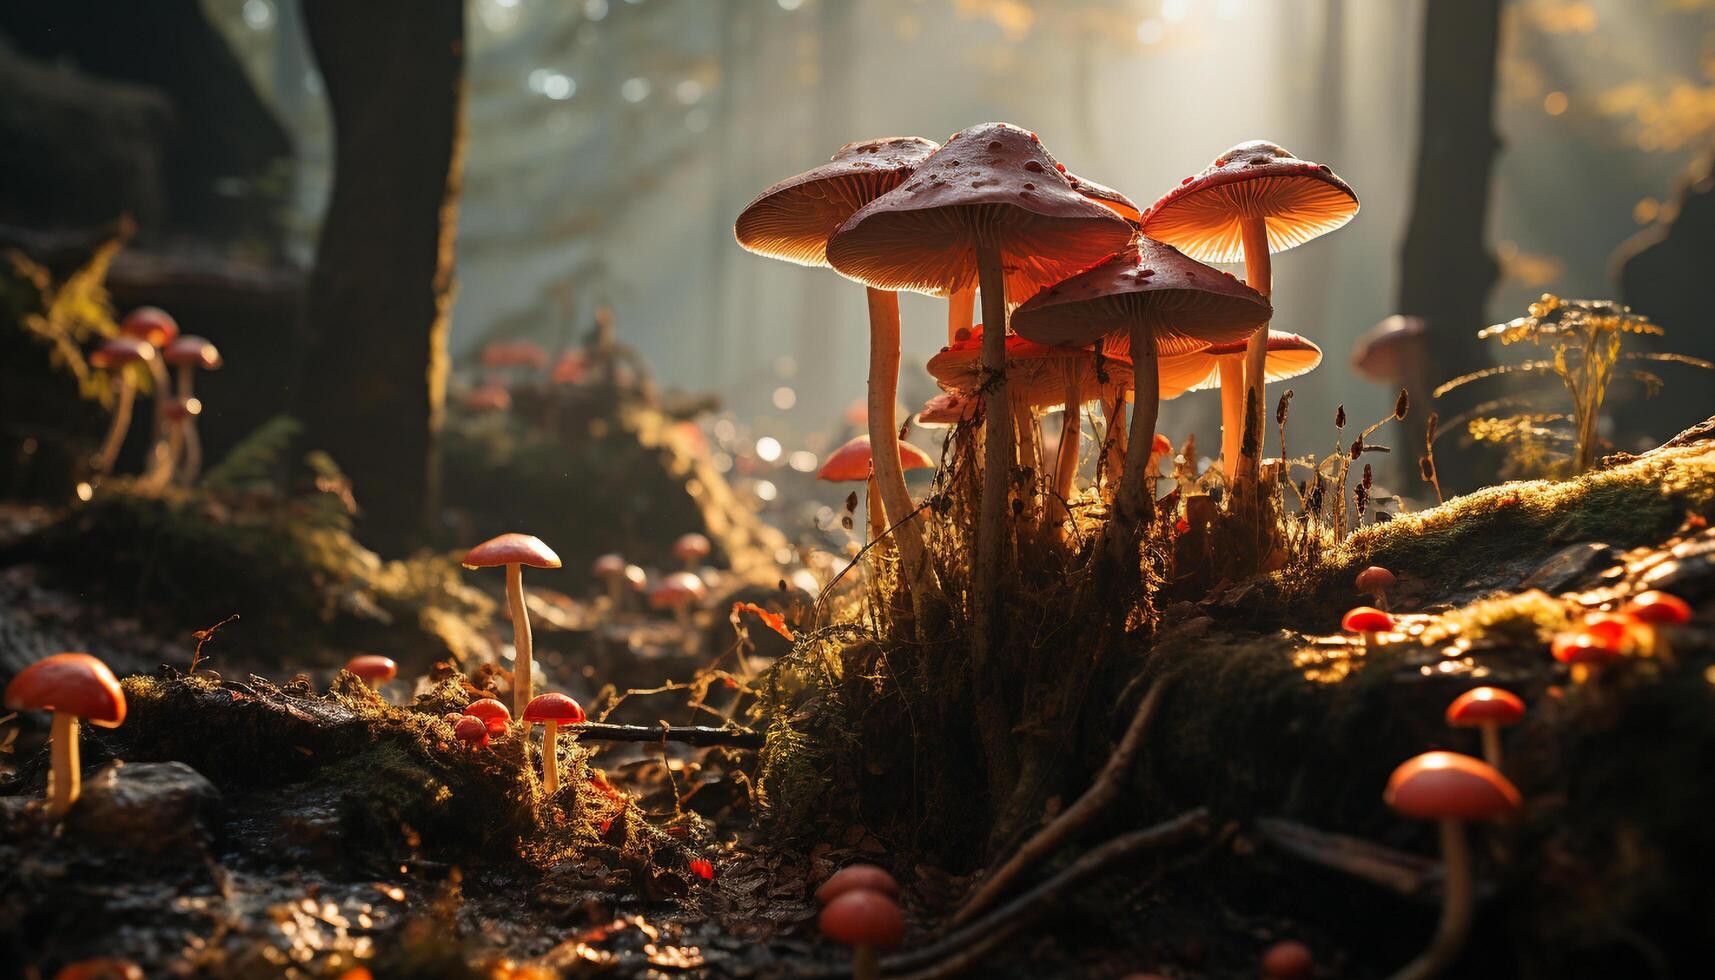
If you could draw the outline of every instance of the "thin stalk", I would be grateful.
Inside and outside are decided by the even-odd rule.
[[[977,531],[978,541],[972,621],[973,664],[980,672],[986,661],[1002,561],[1007,541],[1008,489],[1014,440],[1006,375],[1005,341],[1008,319],[1004,277],[1000,251],[993,243],[978,243],[976,253],[984,325],[981,361],[986,392],[984,408],[984,470]]]
[[[1443,975],[1454,962],[1465,943],[1472,920],[1473,902],[1473,884],[1469,848],[1462,822],[1444,819],[1440,824],[1441,849],[1444,871],[1442,916],[1432,943],[1419,957],[1393,976],[1390,980],[1426,980]]]
[[[1127,524],[1149,524],[1154,518],[1152,474],[1149,465],[1159,411],[1159,386],[1158,357],[1152,324],[1140,319],[1132,322],[1129,331],[1134,374],[1133,406],[1125,465],[1117,497],[1113,520]],[[1134,538],[1130,533],[1113,535],[1110,543]]]
[[[961,329],[971,328],[976,288],[976,283],[973,282],[950,293],[948,297],[948,321],[947,328],[949,345],[955,342],[957,333]]]
[[[559,777],[557,757],[557,740],[558,722],[551,719],[546,721],[543,742],[542,759],[545,795],[552,797],[557,791],[559,786]]]
[[[135,392],[128,369],[120,368],[117,372],[119,388],[112,423],[95,460],[95,477],[98,481],[111,473],[116,461],[132,418]]]
[[[79,718],[68,712],[54,712],[50,731],[52,771],[47,816],[54,820],[63,819],[80,795],[81,774],[79,744]]]
[[[1502,751],[1498,724],[1486,723],[1481,726],[1482,742],[1484,758],[1489,765],[1498,770],[1502,765]]]
[[[1050,505],[1055,511],[1056,524],[1069,520],[1071,516],[1068,503],[1073,492],[1081,445],[1081,393],[1077,369],[1067,370],[1066,388],[1055,473],[1053,498]]]
[[[166,408],[171,394],[171,382],[162,358],[158,353],[148,361],[152,379],[153,418],[149,458],[143,472],[143,482],[156,487],[163,486],[172,479],[176,459],[168,437],[169,421],[166,417]]]
[[[880,543],[885,535],[888,525],[873,471],[866,484],[866,509],[869,534],[868,541],[875,545],[877,551],[876,560],[880,560],[880,552],[885,548]]]
[[[889,526],[898,525],[893,533],[902,562],[902,586],[914,593],[922,588],[928,576],[921,522],[913,517],[915,509],[905,482],[898,443],[898,423],[895,415],[900,354],[900,322],[897,293],[893,291],[867,289],[871,341],[870,346],[867,420],[874,478]]]
[[[1235,354],[1217,357],[1221,394],[1222,422],[1222,471],[1229,489],[1233,485],[1241,452],[1244,422],[1245,382],[1245,355]]]
[[[514,692],[514,718],[521,720],[533,695],[533,654],[532,637],[522,582],[522,566],[518,563],[508,563],[506,567],[506,587],[510,616],[513,624],[515,655],[513,686]]]
[[[1110,502],[1124,463],[1126,443],[1125,411],[1126,401],[1124,389],[1115,385],[1112,398],[1103,406],[1107,422],[1108,434],[1103,465],[1104,475],[1104,491]]]
[[[1256,434],[1256,446],[1243,448],[1253,450],[1255,455],[1242,453],[1237,477],[1241,482],[1254,483],[1262,453],[1267,344],[1269,324],[1265,321],[1250,338],[1246,349],[1245,380],[1249,395],[1245,427]],[[1241,220],[1241,235],[1245,261],[1245,282],[1267,299],[1271,296],[1271,262],[1264,219],[1247,217]]]

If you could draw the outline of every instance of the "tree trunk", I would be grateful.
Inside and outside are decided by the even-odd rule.
[[[1426,6],[1419,146],[1412,211],[1402,250],[1398,313],[1424,317],[1431,338],[1428,348],[1436,354],[1430,377],[1444,380],[1484,366],[1489,360],[1474,334],[1486,324],[1486,302],[1498,275],[1498,266],[1485,247],[1492,163],[1499,146],[1493,116],[1501,0],[1439,0]],[[1468,485],[1473,454],[1448,452],[1437,458],[1443,484]],[[1411,452],[1396,455],[1408,466],[1421,452],[1422,422],[1431,403],[1427,391],[1412,391],[1412,404],[1423,407],[1413,414]]]
[[[335,130],[336,164],[332,197],[324,220],[305,312],[310,341],[301,405],[310,445],[326,450],[346,469],[364,512],[361,527],[365,540],[381,550],[397,552],[420,540],[437,503],[438,447],[448,366],[446,339],[453,297],[453,244],[462,160],[464,8],[460,0],[304,0],[305,25],[322,74]]]

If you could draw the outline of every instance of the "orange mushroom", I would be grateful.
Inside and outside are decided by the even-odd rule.
[[[1393,629],[1393,618],[1387,613],[1374,607],[1360,606],[1348,611],[1342,619],[1342,628],[1348,632],[1354,632],[1363,634],[1366,647],[1376,647],[1381,645],[1379,639],[1380,634]]]
[[[81,778],[78,735],[80,718],[100,727],[117,728],[124,722],[128,705],[116,677],[103,662],[85,653],[58,653],[33,664],[18,673],[5,688],[4,703],[8,710],[43,710],[52,712],[51,743],[52,771],[47,812],[50,819],[62,819],[80,796]]]
[[[687,627],[691,625],[691,607],[706,595],[706,586],[696,575],[681,571],[666,575],[648,590],[648,599],[651,606],[660,609],[671,609],[681,626]]]
[[[1387,591],[1395,587],[1397,580],[1396,576],[1387,569],[1379,566],[1370,566],[1360,571],[1353,582],[1358,593],[1374,596],[1378,607],[1385,611],[1387,610]]]
[[[345,670],[363,679],[370,688],[378,690],[382,685],[396,677],[398,670],[396,662],[390,658],[378,655],[359,655],[351,658],[345,666]]]
[[[693,570],[712,553],[712,544],[705,535],[695,532],[689,532],[676,539],[672,547],[672,552],[676,558],[685,563],[686,568]]]
[[[205,338],[187,335],[179,337],[166,346],[162,353],[162,359],[177,370],[177,401],[186,405],[197,404],[199,411],[188,412],[173,425],[170,440],[176,456],[175,471],[179,482],[187,486],[194,483],[199,473],[202,460],[200,440],[196,424],[196,415],[200,413],[200,404],[194,396],[194,375],[197,370],[216,370],[223,366],[223,360],[217,348]],[[167,409],[169,422],[173,421],[170,404]]]
[[[1498,769],[1502,766],[1502,752],[1498,728],[1514,725],[1521,721],[1525,714],[1525,703],[1511,692],[1490,686],[1483,686],[1464,692],[1450,704],[1445,713],[1446,723],[1452,727],[1476,727],[1481,730],[1484,757],[1488,764]]]
[[[815,476],[817,480],[829,482],[866,482],[866,508],[870,541],[880,541],[889,528],[876,481],[872,460],[872,448],[868,435],[853,438],[829,455]],[[935,468],[935,461],[918,447],[903,440],[897,440],[899,457],[904,471]]]
[[[169,381],[163,357],[158,356],[144,362],[151,374],[153,383],[151,392],[155,403],[153,433],[149,460],[145,470],[145,481],[158,487],[171,479],[176,460],[169,444],[167,410],[169,395]],[[180,332],[176,319],[157,307],[145,306],[133,310],[120,323],[120,336],[134,338],[148,344],[161,356],[179,338]]]
[[[529,703],[522,717],[526,725],[541,723],[545,725],[542,752],[543,756],[544,792],[551,797],[558,791],[559,779],[557,749],[557,735],[560,724],[577,724],[586,721],[586,715],[580,704],[569,696],[554,691],[536,697]]]
[[[1671,664],[1673,659],[1670,641],[1664,634],[1663,628],[1682,626],[1691,620],[1691,607],[1683,600],[1665,592],[1651,590],[1636,595],[1622,610],[1643,626],[1641,633],[1649,654]]]
[[[95,480],[99,481],[110,473],[116,461],[132,419],[135,396],[135,386],[129,368],[135,364],[152,365],[156,359],[156,350],[146,342],[135,337],[121,336],[103,342],[88,358],[90,367],[107,372],[118,384],[114,413],[108,432],[95,458],[93,466]]]
[[[522,579],[522,566],[555,569],[562,567],[558,555],[537,537],[516,533],[506,533],[495,537],[471,549],[464,557],[462,563],[468,568],[504,566],[506,570],[506,591],[514,635],[515,661],[513,683],[515,713],[521,714],[531,699],[533,682],[533,659],[532,638]]]
[[[1168,400],[1186,392],[1220,388],[1222,404],[1222,456],[1223,472],[1230,484],[1236,471],[1243,431],[1243,410],[1246,389],[1243,380],[1247,339],[1213,346],[1198,351],[1161,358],[1161,397]],[[1275,382],[1300,376],[1316,368],[1322,360],[1322,351],[1316,344],[1296,334],[1269,330],[1265,366],[1266,381]]]
[[[852,972],[855,980],[874,980],[880,976],[878,949],[899,945],[904,933],[903,921],[894,898],[880,892],[863,889],[854,889],[840,894],[823,907],[818,920],[819,928],[825,936],[853,948]]]
[[[833,873],[817,889],[814,896],[819,905],[825,906],[841,895],[853,890],[863,890],[877,892],[892,898],[898,898],[900,888],[896,879],[884,869],[872,864],[853,864]]]
[[[1597,629],[1576,629],[1556,634],[1551,643],[1551,652],[1556,661],[1569,665],[1573,682],[1581,685],[1595,681],[1608,666],[1625,658],[1628,641],[1622,633],[1598,627]]]

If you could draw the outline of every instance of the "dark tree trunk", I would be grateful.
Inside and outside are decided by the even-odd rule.
[[[1492,164],[1499,147],[1493,117],[1501,0],[1437,0],[1427,5],[1424,35],[1419,147],[1411,218],[1402,248],[1398,312],[1425,318],[1429,333],[1430,377],[1441,381],[1485,365],[1488,357],[1474,334],[1486,324],[1486,302],[1499,271],[1485,244]],[[1437,456],[1442,482],[1463,487],[1469,482],[1471,453],[1448,453]],[[1419,448],[1429,392],[1412,391],[1412,448]]]
[[[448,366],[446,338],[453,295],[453,245],[462,155],[464,8],[461,0],[305,0],[305,25],[323,77],[335,130],[336,162],[332,197],[323,224],[305,315],[311,340],[301,404],[310,444],[331,453],[350,477],[364,514],[360,527],[366,541],[382,550],[395,552],[421,540],[434,507],[438,480],[437,451]]]

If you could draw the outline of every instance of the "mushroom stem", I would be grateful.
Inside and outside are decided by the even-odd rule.
[[[1002,256],[995,243],[979,240],[975,250],[984,326],[981,351],[982,385],[986,391],[983,409],[984,439],[983,487],[979,505],[977,563],[975,581],[972,633],[973,665],[980,670],[988,657],[988,640],[1007,537],[1008,491],[1014,440],[1006,375],[1005,340],[1008,318]]]
[[[1152,472],[1149,465],[1159,411],[1159,364],[1153,326],[1142,319],[1134,319],[1128,330],[1134,374],[1134,395],[1125,466],[1116,500],[1112,521],[1147,524],[1154,520]],[[1119,542],[1136,539],[1128,533],[1112,535],[1109,542],[1116,547],[1126,547]]]
[[[887,529],[887,522],[882,501],[873,471],[867,481],[866,498],[866,509],[869,532],[869,542],[876,546],[871,551],[878,553],[882,550],[881,541]]]
[[[881,976],[878,951],[874,946],[861,945],[853,947],[852,973],[855,980],[877,980]]]
[[[558,721],[549,718],[545,723],[542,751],[542,760],[545,794],[551,797],[557,792],[559,785],[559,778],[557,754],[557,741]]]
[[[62,819],[80,796],[79,720],[77,715],[67,712],[55,712],[52,718],[51,737],[51,753],[52,769],[47,815],[54,820]]]
[[[1245,395],[1245,356],[1240,354],[1218,356],[1217,361],[1221,391],[1222,425],[1222,471],[1230,489],[1235,477],[1242,447]]]
[[[1457,820],[1445,819],[1440,822],[1441,847],[1444,870],[1442,917],[1430,946],[1414,960],[1393,976],[1390,980],[1425,980],[1442,975],[1454,961],[1464,945],[1471,924],[1473,905],[1471,860],[1463,823]]]
[[[1106,494],[1110,502],[1113,491],[1123,467],[1126,446],[1125,429],[1125,414],[1126,400],[1123,388],[1115,385],[1112,400],[1104,406],[1107,425],[1106,457],[1104,465]]]
[[[132,418],[135,392],[128,369],[120,368],[117,372],[119,388],[112,421],[109,430],[95,459],[95,475],[98,480],[109,475],[113,468]]]
[[[1052,506],[1055,510],[1057,523],[1070,520],[1069,499],[1072,494],[1078,465],[1081,436],[1081,399],[1077,370],[1068,370],[1066,392],[1056,465]]]
[[[1498,770],[1502,765],[1502,754],[1499,730],[1499,726],[1492,722],[1485,722],[1480,726],[1484,758],[1488,764]]]
[[[1368,630],[1362,633],[1365,643],[1366,649],[1374,648],[1379,649],[1382,647],[1379,631]]]
[[[169,420],[165,416],[171,390],[170,379],[161,356],[157,353],[148,363],[152,379],[153,417],[149,459],[145,467],[143,477],[145,482],[157,487],[163,486],[171,480],[176,464],[176,455],[168,439]]]
[[[898,425],[895,413],[900,354],[900,320],[897,293],[871,288],[867,290],[870,325],[870,350],[867,419],[874,482],[879,491],[887,526],[898,524],[894,536],[902,565],[902,582],[909,582],[912,592],[921,587],[927,574],[921,523],[911,516],[914,508],[904,477],[898,442]]]
[[[522,565],[515,562],[506,565],[506,588],[510,615],[513,625],[515,654],[513,684],[514,694],[514,718],[522,718],[533,695],[533,642],[522,582]]]
[[[976,287],[975,282],[951,291],[948,297],[948,344],[954,343],[959,330],[969,328],[972,324],[972,319]]]
[[[1245,372],[1245,387],[1249,393],[1242,433],[1247,430],[1255,432],[1255,446],[1242,446],[1238,477],[1240,481],[1250,483],[1256,481],[1263,442],[1263,420],[1269,323],[1264,321],[1251,336],[1246,349]],[[1265,219],[1258,217],[1245,217],[1240,222],[1242,244],[1245,258],[1245,282],[1266,299],[1271,298],[1271,264]]]

